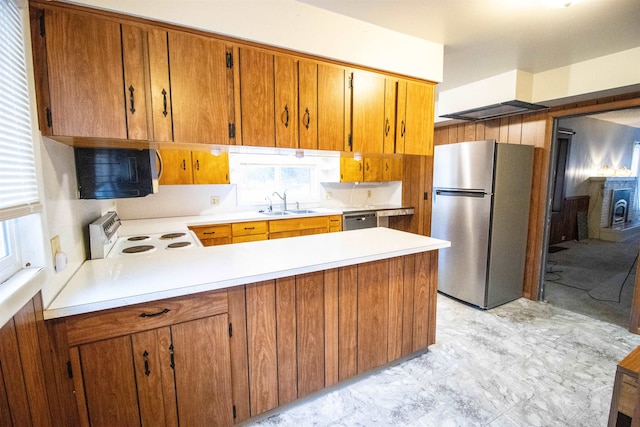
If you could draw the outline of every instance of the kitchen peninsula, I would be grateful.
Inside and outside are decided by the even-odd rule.
[[[232,425],[424,349],[435,341],[435,317],[437,266],[437,250],[451,246],[449,242],[385,228],[373,228],[351,231],[183,250],[87,261],[44,312],[51,330],[56,332],[56,360],[74,373],[71,379],[58,373],[68,392],[67,401],[76,400],[78,423],[94,425],[128,425],[130,420],[143,420],[143,424],[156,425],[172,419],[188,425],[204,420],[215,425]]]

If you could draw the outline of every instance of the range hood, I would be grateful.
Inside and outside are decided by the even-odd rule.
[[[463,120],[480,121],[518,114],[526,112],[547,109],[548,107],[543,105],[530,103],[522,101],[513,100],[490,105],[442,115],[440,117]]]

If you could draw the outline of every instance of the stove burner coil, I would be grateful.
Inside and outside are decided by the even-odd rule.
[[[178,233],[168,233],[161,236],[160,237],[161,240],[171,240],[182,237],[186,236],[186,233],[180,232]]]
[[[185,241],[180,242],[170,243],[171,244],[167,245],[167,249],[182,248],[187,247],[191,245],[191,242]]]
[[[142,235],[138,236],[134,236],[127,238],[127,241],[131,241],[132,242],[148,240],[150,239],[150,237],[145,235]]]
[[[138,246],[134,246],[123,249],[122,252],[124,254],[131,254],[142,253],[150,251],[154,249],[155,247],[151,245],[140,245]]]

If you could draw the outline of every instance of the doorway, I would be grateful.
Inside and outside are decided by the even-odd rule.
[[[612,191],[603,185],[604,180],[613,181],[613,185],[627,185],[628,181],[634,184],[628,221],[621,228],[634,228],[640,220],[638,208],[637,164],[636,141],[640,141],[640,109],[634,108],[610,113],[556,118],[550,158],[547,222],[543,259],[544,273],[541,279],[541,299],[557,306],[627,328],[629,327],[637,267],[637,256],[640,243],[640,231],[619,233],[612,238],[609,231],[600,228],[610,228],[610,207],[607,199]],[[614,175],[610,177],[601,176],[613,171]],[[628,174],[633,177],[622,177]]]

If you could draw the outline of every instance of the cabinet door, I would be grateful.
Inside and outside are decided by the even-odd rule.
[[[275,55],[274,60],[275,94],[275,125],[276,139],[275,143],[276,147],[289,148],[298,148],[298,86],[297,63],[294,59]]]
[[[228,153],[221,153],[217,155],[214,155],[208,152],[193,151],[191,153],[191,157],[193,168],[193,184],[229,184],[229,166]]]
[[[175,377],[178,414],[181,425],[192,426],[196,425],[219,426],[228,426],[233,424],[233,411],[230,354],[228,329],[229,325],[227,313],[171,326],[175,367]]]
[[[121,337],[99,341],[79,346],[80,368],[73,371],[82,373],[83,378],[84,393],[89,420],[91,426],[140,426],[140,417],[138,403],[136,381],[132,359],[132,348],[131,339],[129,335]]]
[[[363,159],[357,160],[351,157],[340,157],[340,182],[362,182],[364,177],[363,172]]]
[[[389,259],[358,265],[357,288],[357,356],[357,366],[359,374],[387,363],[388,324],[389,312]]]
[[[162,166],[159,184],[162,185],[193,184],[191,156],[191,152],[187,150],[160,150],[160,156],[162,160]]]
[[[158,142],[167,141],[173,141],[173,127],[171,103],[171,89],[169,77],[169,69],[168,36],[167,32],[155,29],[149,29],[147,35],[148,39],[149,59],[150,88],[151,94],[151,106],[153,126],[153,140]]]
[[[345,131],[345,117],[346,85],[345,80],[346,72],[343,68],[322,64],[318,64],[317,98],[318,112],[318,149],[323,150],[340,151],[344,151]]]
[[[385,97],[384,106],[385,112],[383,136],[383,152],[390,154],[403,151],[397,151],[396,142],[396,117],[397,85],[398,83],[396,79],[386,78],[385,81]]]
[[[122,44],[124,75],[125,99],[128,136],[128,139],[139,140],[148,140],[149,138],[147,114],[149,106],[149,99],[147,95],[147,83],[145,77],[148,67],[145,53],[147,50],[147,41],[146,34],[142,28],[124,24],[121,25],[122,38]]]
[[[135,374],[141,422],[142,426],[178,426],[175,390],[174,372],[171,363],[171,330],[167,327],[138,333],[131,336]]]
[[[396,104],[397,108],[396,109],[396,140],[395,153],[405,153],[406,118],[406,101],[407,81],[400,81],[397,83]]]
[[[242,145],[261,146],[271,147],[275,146],[274,99],[275,95],[274,78],[274,56],[265,52],[244,48],[238,50],[238,59],[240,82],[240,105],[242,133]]]
[[[423,155],[433,155],[434,113],[434,85],[412,82],[406,82],[406,128],[404,138],[404,154]]]
[[[382,181],[402,181],[403,177],[403,164],[402,157],[385,157],[383,160]]]
[[[379,157],[366,157],[364,160],[364,182],[379,182],[383,181],[383,159]]]
[[[300,60],[298,64],[299,92],[299,148],[306,149],[318,149],[318,65],[314,62]]]
[[[71,13],[57,10],[47,10],[45,14],[47,62],[49,77],[50,112],[53,135],[127,139],[127,127],[124,101],[125,94],[120,24],[114,21],[100,18],[92,15]]]
[[[385,77],[371,72],[361,71],[355,71],[352,76],[352,151],[364,153],[383,153],[383,136],[385,113]]]
[[[214,144],[230,144],[229,128],[232,111],[233,76],[232,69],[227,67],[227,48],[222,42],[206,37],[173,31],[168,33],[171,86],[171,96],[174,131],[174,141],[179,142]]]

